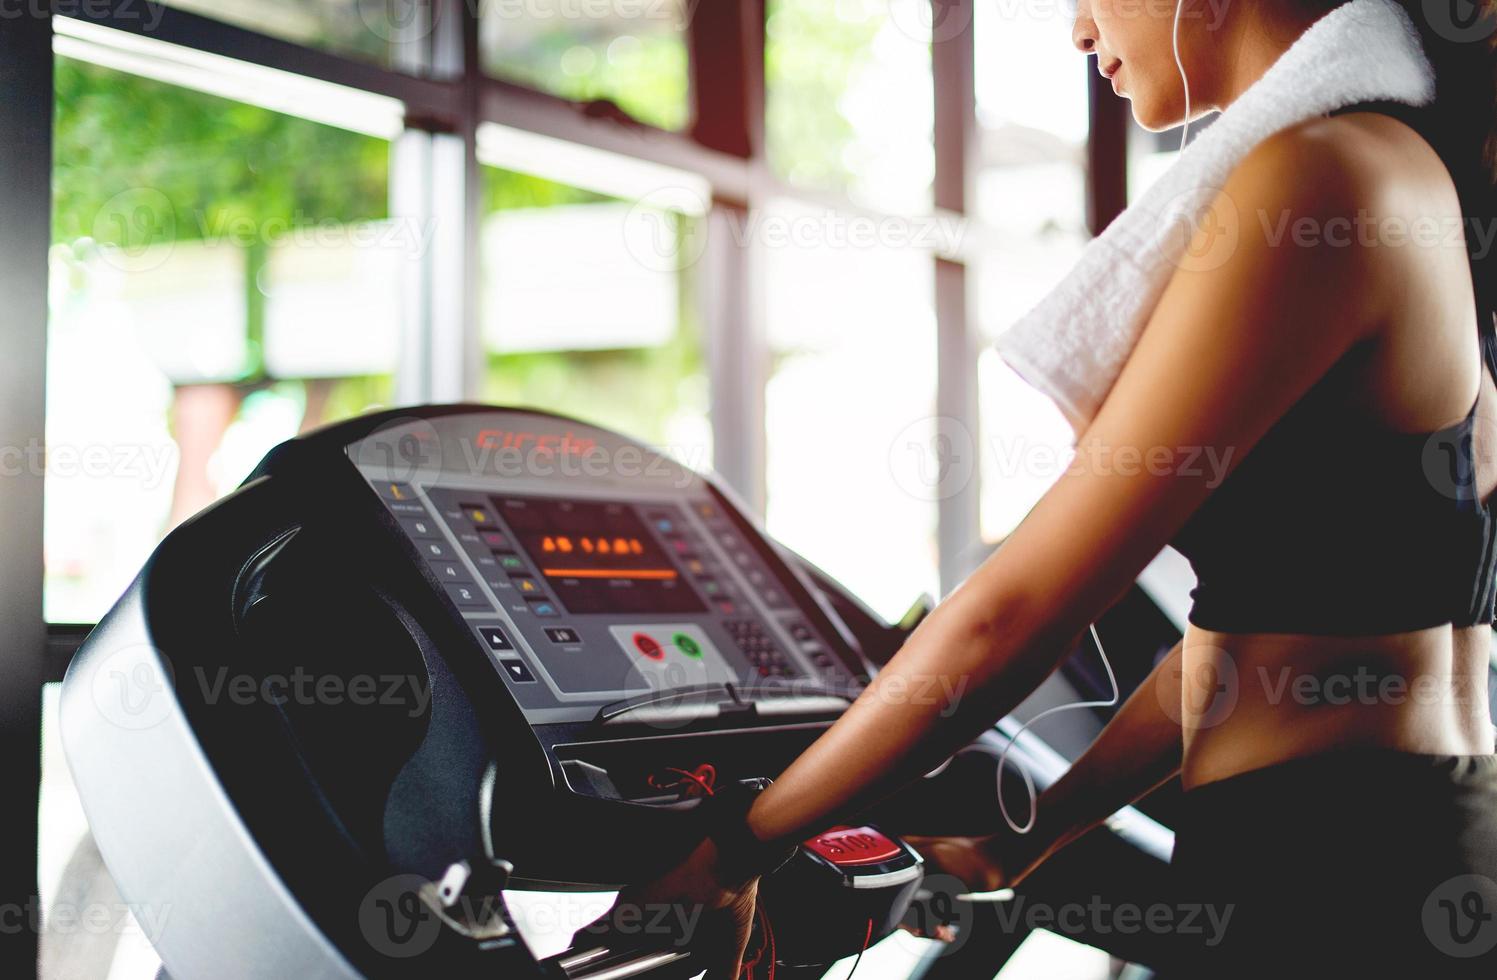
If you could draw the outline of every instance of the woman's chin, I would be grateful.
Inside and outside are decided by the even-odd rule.
[[[1124,97],[1129,99],[1134,119],[1141,128],[1150,132],[1164,132],[1178,127],[1181,123],[1181,114],[1178,109],[1171,111],[1143,98],[1136,98],[1124,92]]]

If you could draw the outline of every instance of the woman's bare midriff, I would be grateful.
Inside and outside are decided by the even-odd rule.
[[[1369,637],[1333,637],[1290,634],[1226,634],[1189,627],[1184,640],[1181,683],[1181,714],[1184,742],[1182,781],[1186,789],[1291,759],[1345,748],[1378,747],[1419,754],[1484,755],[1495,751],[1487,683],[1491,660],[1492,630],[1482,626],[1459,629],[1447,625],[1413,632]]]

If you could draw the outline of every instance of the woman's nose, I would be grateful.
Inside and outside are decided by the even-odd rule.
[[[1096,53],[1096,47],[1098,39],[1097,27],[1091,13],[1089,0],[1081,0],[1077,5],[1075,19],[1072,31],[1072,40],[1077,49],[1084,54],[1089,55]]]

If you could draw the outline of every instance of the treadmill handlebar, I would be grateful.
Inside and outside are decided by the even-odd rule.
[[[610,703],[599,710],[594,722],[601,725],[670,723],[677,724],[713,719],[736,713],[753,714],[761,717],[782,716],[835,716],[840,714],[856,699],[856,693],[819,683],[792,682],[784,686],[699,685],[656,692]]]

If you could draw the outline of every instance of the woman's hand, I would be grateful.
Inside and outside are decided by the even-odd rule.
[[[617,937],[627,937],[627,943],[644,937],[646,945],[688,947],[697,969],[706,969],[707,980],[737,980],[754,921],[758,880],[728,881],[720,874],[715,843],[709,837],[681,863],[651,883],[624,889],[608,914],[582,930],[598,941],[615,945]],[[666,925],[675,926],[681,933],[672,936],[663,931]],[[652,928],[662,931],[658,937],[649,935]]]
[[[950,875],[960,880],[971,893],[985,893],[1013,887],[1029,873],[1037,863],[1024,854],[1015,834],[1002,833],[980,837],[928,837],[906,836],[905,840],[919,852],[926,861],[928,872]]]

